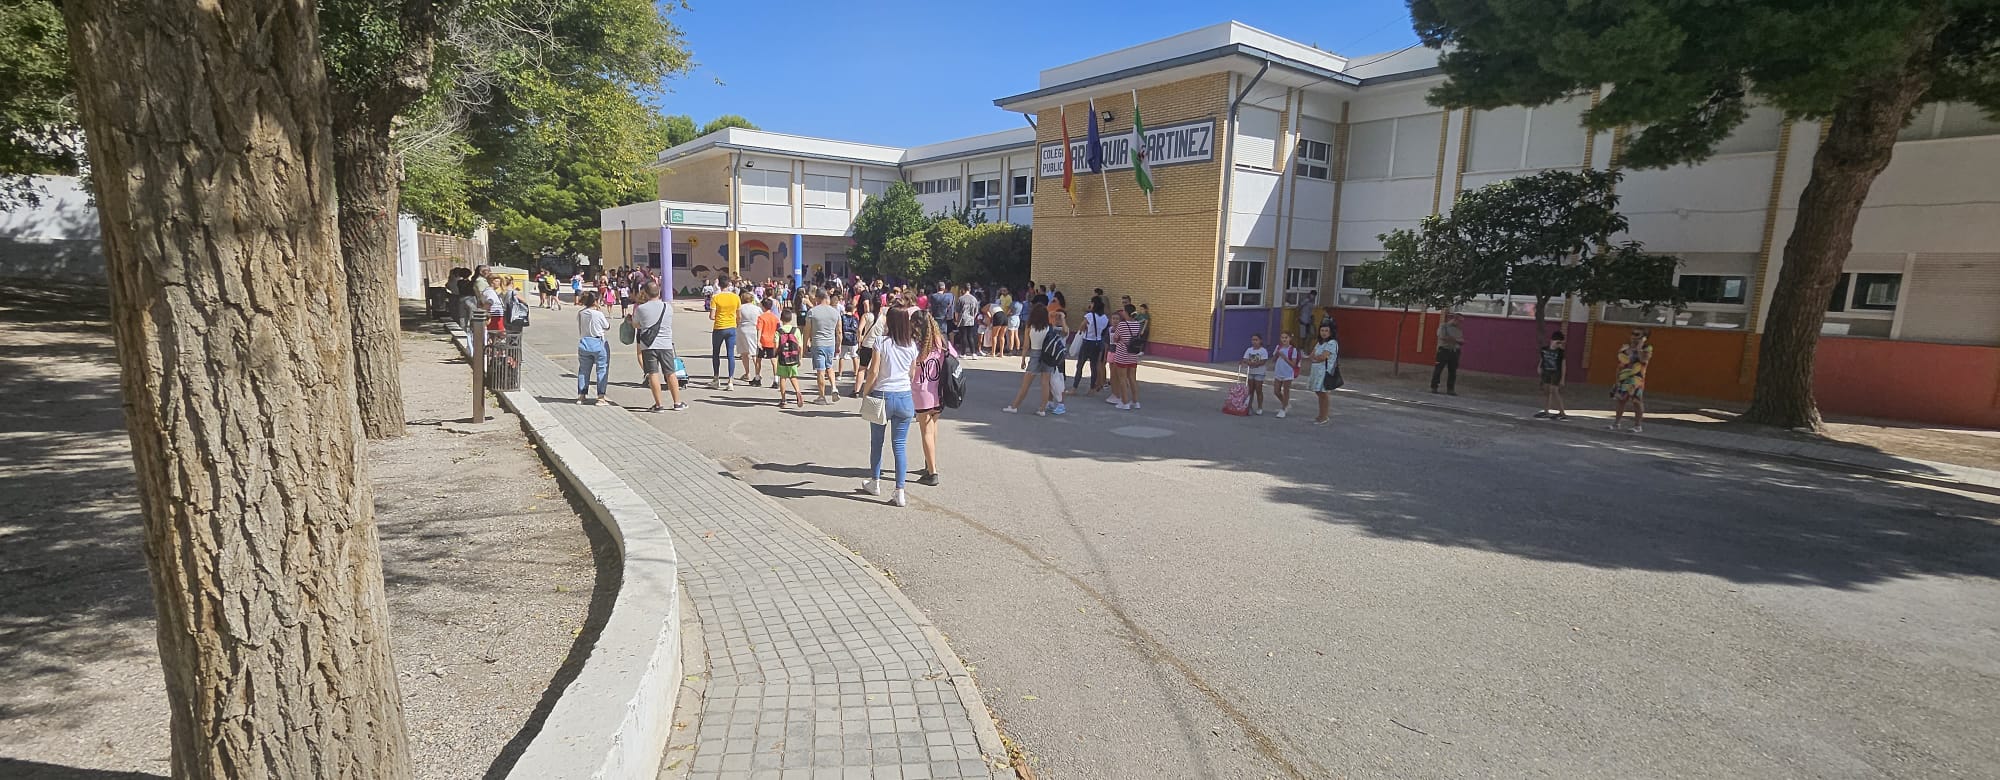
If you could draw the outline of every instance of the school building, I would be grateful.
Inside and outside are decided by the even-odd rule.
[[[1273,334],[1290,322],[1289,306],[1311,291],[1335,313],[1345,356],[1428,363],[1439,314],[1383,308],[1353,284],[1352,268],[1381,255],[1378,235],[1450,209],[1455,192],[1548,169],[1620,169],[1621,132],[1585,132],[1578,119],[1597,94],[1539,107],[1442,111],[1424,99],[1443,80],[1434,51],[1418,48],[1350,59],[1230,21],[1041,71],[1037,89],[994,101],[1032,126],[907,150],[733,129],[661,153],[659,201],[605,211],[605,256],[655,265],[668,246],[678,282],[739,263],[750,278],[843,270],[853,208],[899,178],[917,186],[927,210],[974,206],[993,219],[1034,225],[1033,279],[1074,293],[1098,287],[1151,304],[1154,354],[1203,361],[1232,361],[1254,333]],[[1827,412],[2000,428],[2000,123],[1965,104],[1925,106],[1903,134],[1892,163],[1870,191],[1816,354],[1816,393]],[[1569,332],[1573,377],[1608,383],[1616,347],[1633,324],[1650,324],[1657,350],[1648,385],[1656,392],[1742,401],[1751,391],[1764,316],[1822,127],[1760,107],[1705,163],[1663,170],[1627,170],[1619,191],[1634,240],[1684,259],[1677,280],[1692,302],[1685,311],[1660,313],[1553,301],[1547,316]],[[1497,294],[1467,304],[1465,368],[1529,376],[1535,369],[1532,299]],[[1157,187],[1149,204],[1127,160],[1136,97]],[[1085,128],[1095,113],[1108,166],[1102,175],[1082,170]],[[1074,202],[1061,186],[1065,119],[1076,173]]]

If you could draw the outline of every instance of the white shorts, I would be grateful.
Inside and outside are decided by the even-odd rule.
[[[857,357],[857,353],[858,345],[853,343],[842,344],[840,355],[843,357]]]

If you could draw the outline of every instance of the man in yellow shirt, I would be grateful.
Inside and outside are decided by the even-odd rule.
[[[711,389],[719,388],[726,391],[732,388],[731,374],[727,371],[733,367],[736,360],[738,313],[742,301],[733,284],[724,287],[709,299],[708,312],[712,322],[712,352],[711,356],[712,370]]]

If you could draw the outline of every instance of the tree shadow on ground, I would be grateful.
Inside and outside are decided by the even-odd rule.
[[[127,772],[78,768],[34,761],[0,757],[0,776],[12,780],[164,780],[164,776],[140,772]]]
[[[0,702],[0,721],[32,714],[63,719],[105,697],[66,659],[127,657],[143,661],[153,648],[132,649],[134,633],[150,634],[154,611],[144,559],[136,493],[106,317],[108,307],[103,288],[40,283],[31,286],[0,281],[0,403],[8,412],[0,417],[0,532],[7,542],[0,546],[0,607],[0,678],[34,696]]]
[[[1302,421],[1231,417],[1217,413],[1226,381],[1195,387],[1141,385],[1146,414],[1118,413],[1094,399],[1076,399],[1067,417],[1043,419],[1001,414],[990,400],[958,410],[956,432],[1049,458],[1138,462],[1169,461],[1278,478],[1284,484],[1243,498],[1303,507],[1319,520],[1376,536],[1599,567],[1707,574],[1742,583],[1796,584],[1845,589],[1924,575],[2000,577],[2000,505],[1948,492],[1792,463],[1717,455],[1615,434],[1591,437],[1535,430],[1531,424],[1456,417],[1345,396],[1334,400],[1335,424],[1318,429]],[[1010,390],[1018,386],[1015,372],[979,371],[974,381]],[[1167,435],[1139,439],[1113,432],[1154,426]],[[1313,396],[1295,395],[1294,408],[1312,414]],[[1244,436],[1244,426],[1259,426],[1267,434]]]

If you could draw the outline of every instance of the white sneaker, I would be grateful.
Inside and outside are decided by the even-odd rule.
[[[1264,413],[1262,408],[1258,408],[1253,411],[1253,415],[1260,416]]]
[[[1115,405],[1115,409],[1120,410],[1129,410],[1132,408],[1129,404],[1119,403]]]
[[[878,479],[869,479],[863,483],[860,490],[866,494],[880,496],[880,485]]]
[[[1115,396],[1108,396],[1105,398],[1105,402],[1111,404],[1122,404],[1122,402]]]
[[[1286,410],[1281,408],[1274,416],[1278,419],[1282,419],[1286,418],[1287,414]]]
[[[1019,412],[1018,408],[1014,406],[1007,406],[1003,408],[1003,412],[1011,414],[1015,414]]]
[[[1137,402],[1133,402],[1129,407],[1133,410],[1138,410],[1142,409],[1141,404]]]
[[[904,489],[899,489],[895,491],[892,501],[895,507],[907,507],[907,501]]]

